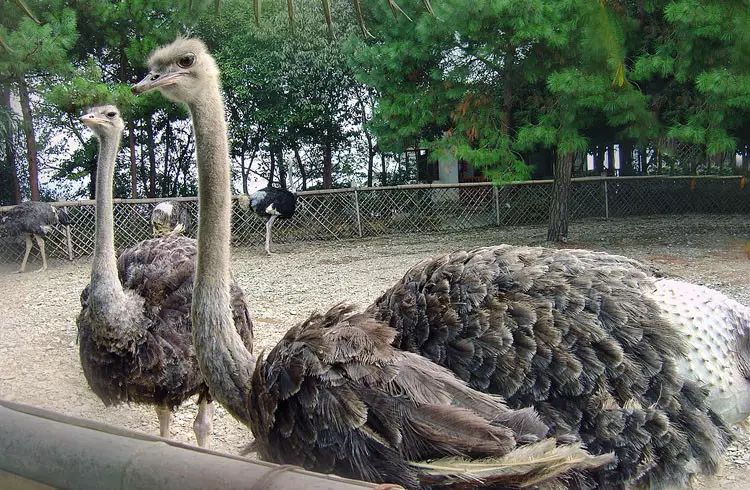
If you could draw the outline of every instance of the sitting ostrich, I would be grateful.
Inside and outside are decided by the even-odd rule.
[[[186,206],[179,204],[181,202],[174,200],[160,202],[153,210],[151,216],[151,224],[154,237],[160,237],[185,234],[189,229],[191,224],[191,219],[189,211]]]
[[[24,273],[32,245],[32,238],[36,241],[41,253],[43,264],[37,272],[47,270],[47,263],[44,238],[51,229],[58,224],[69,225],[69,218],[64,210],[60,210],[48,203],[44,202],[29,201],[18,205],[3,213],[0,220],[10,235],[15,236],[23,235],[25,242],[25,253],[18,273]]]
[[[196,240],[180,236],[170,236],[146,240],[124,250],[116,260],[114,244],[112,196],[113,177],[116,156],[124,125],[117,108],[109,105],[94,108],[80,120],[92,130],[99,140],[99,148],[96,196],[96,236],[90,283],[81,295],[82,309],[77,320],[81,363],[85,377],[90,387],[106,406],[132,402],[153,405],[158,415],[161,437],[169,437],[171,412],[191,396],[198,394],[199,408],[193,428],[199,445],[208,446],[212,425],[213,405],[206,385],[201,374],[192,344],[190,309],[196,262]],[[246,345],[252,346],[252,326],[242,292],[236,284],[228,281],[233,326]]]
[[[539,421],[533,409],[509,410],[500,398],[473,391],[445,369],[420,356],[393,348],[395,331],[382,322],[356,314],[350,306],[338,305],[324,315],[314,315],[289,331],[265,360],[255,358],[234,328],[229,283],[231,196],[228,145],[218,68],[200,40],[180,39],[154,52],[149,59],[151,72],[132,89],[137,93],[155,89],[171,99],[188,105],[196,137],[199,183],[198,263],[192,306],[194,347],[201,367],[212,394],[237,418],[252,428],[260,457],[274,462],[300,465],[312,470],[382,482],[396,482],[409,488],[450,485],[477,487],[483,484],[517,487],[555,483],[559,477],[578,477],[578,471],[612,462],[612,454],[592,457],[575,444],[558,447],[553,439],[541,439],[549,428]],[[440,465],[416,464],[412,462],[446,456],[492,458],[482,463],[482,470],[452,461]]]
[[[578,433],[591,452],[615,451],[618,463],[595,476],[603,489],[631,483],[675,483],[683,486],[692,468],[714,471],[727,441],[727,426],[750,415],[750,309],[702,286],[656,277],[649,267],[624,257],[583,250],[558,250],[503,245],[453,253],[423,261],[412,268],[366,310],[369,317],[386,322],[398,332],[394,347],[419,354],[449,369],[475,389],[504,397],[512,408],[534,407],[555,433]]]
[[[270,185],[255,192],[249,196],[250,206],[257,215],[266,220],[266,227],[265,250],[269,256],[271,253],[271,242],[272,244],[271,232],[274,221],[279,217],[287,219],[293,217],[296,207],[297,195],[285,189],[275,188]]]

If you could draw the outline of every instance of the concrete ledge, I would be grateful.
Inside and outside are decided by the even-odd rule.
[[[31,406],[0,400],[0,488],[41,489],[45,487],[87,489],[148,489],[171,490],[251,488],[265,489],[352,490],[377,487],[373,484],[309,472],[295,466],[280,466],[208,450],[95,422],[64,415]]]

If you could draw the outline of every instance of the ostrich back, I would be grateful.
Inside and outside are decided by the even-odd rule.
[[[654,295],[663,312],[685,337],[690,345],[685,362],[680,363],[680,370],[684,377],[690,379],[695,378],[710,389],[710,407],[729,424],[738,423],[750,416],[750,309],[718,292],[707,287],[669,279],[656,280]]]
[[[267,187],[257,191],[250,196],[250,205],[255,213],[262,217],[268,217],[272,215],[277,215],[283,218],[291,218],[296,210],[296,204],[297,196],[293,193],[287,190],[273,187]]]
[[[64,224],[68,224],[68,220],[67,215],[62,210],[58,211],[51,204],[44,202],[28,201],[14,207],[2,214],[2,220],[9,235],[32,234],[44,236],[51,228],[59,223]]]
[[[250,418],[248,422],[255,436],[253,447],[263,459],[278,463],[299,465],[311,470],[379,482],[396,482],[410,489],[433,485],[455,488],[477,488],[487,485],[497,488],[516,488],[528,483],[552,483],[561,477],[574,478],[583,476],[567,470],[607,464],[612,460],[610,455],[593,458],[577,446],[555,447],[554,441],[548,440],[519,448],[520,444],[537,443],[549,430],[532,409],[511,410],[500,398],[472,390],[447,370],[421,356],[397,350],[392,346],[396,332],[384,323],[354,312],[353,306],[339,304],[324,315],[316,314],[290,330],[265,359],[259,358],[252,379],[248,403]],[[466,456],[476,458],[504,458],[493,472],[487,470],[475,479],[471,475],[446,472],[436,475],[409,462],[447,456]]]
[[[97,324],[88,306],[89,286],[81,293],[82,310],[77,319],[80,357],[84,374],[91,388],[107,406],[125,402],[133,402],[164,405],[174,408],[196,392],[204,397],[209,394],[199,369],[192,341],[191,304],[197,254],[196,241],[187,237],[173,236],[146,240],[122,252],[118,259],[118,273],[123,289],[141,297],[147,324],[142,326],[145,331],[138,344],[124,349],[117,339],[105,340],[96,335]],[[234,281],[231,288],[233,316],[236,328],[248,349],[252,349],[252,325],[242,291]]]
[[[394,346],[420,354],[451,370],[477,390],[504,396],[512,408],[534,407],[554,433],[577,432],[593,454],[615,451],[619,462],[594,476],[598,483],[607,488],[630,482],[682,483],[697,466],[707,471],[715,470],[728,437],[724,425],[708,410],[705,389],[679,375],[678,364],[686,355],[686,343],[649,294],[655,285],[647,267],[627,258],[583,250],[558,250],[526,247],[498,246],[458,252],[421,262],[369,307],[368,313],[399,331]]]

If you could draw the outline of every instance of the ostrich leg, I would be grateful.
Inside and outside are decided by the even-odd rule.
[[[160,437],[170,438],[170,425],[172,413],[168,407],[164,406],[158,406],[158,404],[155,408],[159,422],[160,430]]]
[[[21,264],[20,268],[17,272],[22,274],[25,270],[27,262],[31,249],[33,243],[30,235],[25,233],[25,254]]]
[[[204,398],[199,403],[198,412],[194,421],[193,426],[194,431],[199,446],[208,448],[210,445],[213,426],[212,422],[214,413],[214,406],[212,402],[208,401]]]
[[[266,224],[266,236],[265,249],[268,255],[272,255],[270,249],[272,241],[271,235],[271,231],[273,223],[278,216],[277,215],[273,215],[269,217],[269,218]]]
[[[38,235],[33,235],[39,248],[41,253],[43,264],[41,268],[36,271],[37,272],[45,271],[47,268],[47,263],[44,238]]]

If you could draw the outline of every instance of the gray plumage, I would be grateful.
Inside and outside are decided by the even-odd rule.
[[[69,224],[69,218],[65,211],[57,208],[46,202],[29,201],[18,205],[0,215],[0,222],[10,236],[22,236],[25,240],[25,252],[19,272],[24,272],[32,245],[32,237],[36,242],[42,255],[43,265],[38,271],[47,270],[47,263],[44,238],[53,228],[59,224],[64,226]]]
[[[229,289],[231,182],[227,136],[218,68],[202,42],[195,39],[179,39],[153,53],[149,59],[150,73],[132,89],[136,93],[155,89],[189,107],[196,136],[200,195],[198,268],[193,295],[193,335],[197,358],[212,394],[231,414],[252,427],[261,457],[277,462],[301,464],[309,469],[361,477],[373,481],[395,481],[411,487],[423,486],[471,488],[484,484],[509,487],[543,485],[571,475],[571,471],[609,463],[610,455],[594,458],[577,445],[557,447],[554,440],[535,441],[548,430],[532,410],[509,410],[499,398],[473,391],[447,371],[424,358],[392,348],[395,331],[383,323],[360,316],[343,304],[324,315],[315,315],[290,331],[265,360],[256,360],[233,326]],[[440,471],[438,464],[427,469],[413,460],[443,456],[492,457],[489,471]],[[458,469],[459,462],[445,464]]]
[[[678,328],[667,318],[653,294],[656,280],[646,266],[624,257],[582,250],[556,250],[505,245],[458,252],[420,262],[366,310],[368,314],[399,331],[394,346],[421,355],[450,370],[476,390],[503,396],[512,408],[534,407],[554,434],[577,432],[592,454],[614,451],[618,462],[593,476],[603,489],[643,483],[684,485],[695,470],[715,471],[729,438],[726,425],[709,407],[708,390],[697,380],[679,374],[689,347]]]
[[[151,216],[151,220],[152,230],[154,237],[158,237],[185,234],[190,231],[192,220],[188,208],[176,200],[162,201],[153,208]]]

